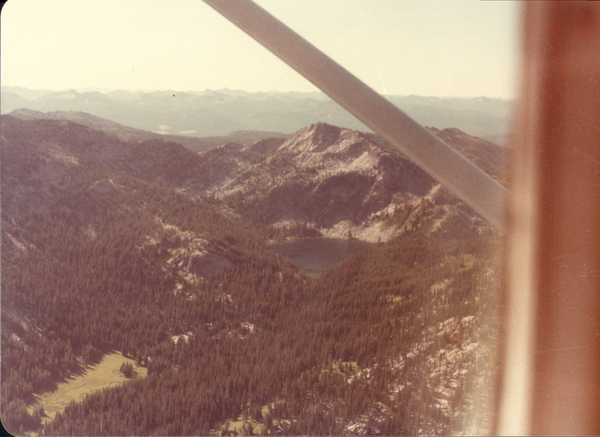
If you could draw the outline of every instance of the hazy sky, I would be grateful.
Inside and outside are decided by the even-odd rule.
[[[230,88],[251,91],[314,91],[313,86],[281,61],[200,0],[9,0],[1,13],[1,85],[22,86],[34,89],[80,89],[172,90],[180,91]],[[510,1],[448,0],[256,0],[259,4],[380,93],[407,95],[516,97],[518,67],[519,4]]]

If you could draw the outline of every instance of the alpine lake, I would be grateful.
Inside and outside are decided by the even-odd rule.
[[[371,243],[353,239],[325,238],[308,238],[291,241],[272,243],[268,243],[267,248],[276,253],[289,258],[294,265],[310,276],[318,276],[321,272],[338,264],[349,256],[378,246],[378,243]]]

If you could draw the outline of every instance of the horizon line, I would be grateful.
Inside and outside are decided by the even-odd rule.
[[[63,93],[74,91],[78,93],[86,93],[97,92],[102,94],[106,94],[114,92],[139,93],[164,93],[171,92],[185,94],[228,91],[229,92],[237,92],[251,94],[322,94],[325,98],[330,99],[326,94],[319,90],[309,91],[297,91],[293,90],[283,91],[278,90],[260,91],[251,91],[240,89],[225,88],[213,89],[208,88],[201,90],[176,90],[171,88],[161,89],[128,89],[116,88],[112,89],[99,87],[88,87],[66,88],[55,89],[43,88],[32,88],[20,85],[6,85],[2,84],[0,88],[19,88],[34,92]],[[414,97],[444,99],[473,99],[484,98],[493,100],[516,101],[515,97],[507,97],[483,95],[464,96],[454,95],[431,95],[409,94],[403,94],[387,93],[389,94],[380,94],[385,97]]]

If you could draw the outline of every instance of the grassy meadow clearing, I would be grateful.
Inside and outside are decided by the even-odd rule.
[[[105,355],[98,364],[88,366],[82,374],[71,377],[65,381],[58,384],[58,388],[54,391],[35,395],[37,401],[33,408],[37,408],[42,407],[46,415],[44,422],[46,423],[54,419],[57,412],[62,412],[71,401],[78,402],[84,399],[88,395],[105,388],[110,387],[124,383],[127,379],[119,369],[124,362],[133,364],[134,370],[134,378],[144,378],[147,374],[147,368],[137,366],[134,360],[123,356],[121,353],[115,352],[110,354]]]

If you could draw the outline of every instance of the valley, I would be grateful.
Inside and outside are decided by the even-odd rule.
[[[124,131],[107,121],[80,114],[78,120],[19,111],[1,117],[2,249],[2,421],[11,432],[47,435],[219,435],[256,432],[275,435],[401,435],[479,433],[489,430],[494,394],[499,307],[499,233],[414,164],[375,135],[317,122],[284,136],[263,136],[237,143],[232,137],[203,147],[169,138]],[[127,355],[146,376],[111,386],[70,402],[66,393],[59,408],[49,406],[42,394],[76,391],[72,384],[82,376],[97,378],[89,366]],[[431,130],[505,185],[504,148],[456,129]]]

